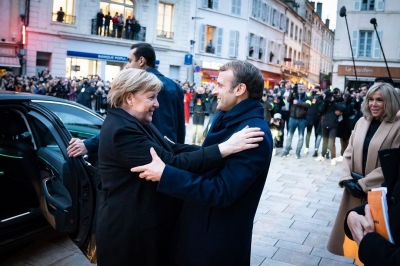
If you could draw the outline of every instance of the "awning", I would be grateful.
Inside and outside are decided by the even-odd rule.
[[[202,72],[204,76],[209,76],[209,78],[217,78],[219,74],[219,71],[217,70],[206,69],[202,69]]]
[[[0,67],[20,67],[19,59],[16,57],[0,57]]]
[[[320,84],[312,81],[309,79],[305,77],[303,77],[307,82],[314,86],[320,86]]]

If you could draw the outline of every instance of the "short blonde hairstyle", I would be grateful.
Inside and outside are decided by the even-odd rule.
[[[121,107],[124,103],[129,94],[134,94],[140,91],[154,91],[159,92],[162,87],[162,82],[153,74],[140,69],[128,68],[130,69],[125,69],[118,73],[112,82],[110,90],[107,97],[107,102],[113,107]]]
[[[379,91],[381,92],[384,104],[384,114],[381,120],[387,122],[392,122],[397,121],[396,114],[400,109],[400,95],[396,91],[393,86],[387,83],[376,83],[368,89],[364,102],[362,104],[362,111],[365,119],[370,120],[374,119],[368,105],[369,99],[371,99],[374,92]]]

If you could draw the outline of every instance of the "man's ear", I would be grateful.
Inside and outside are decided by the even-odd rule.
[[[246,93],[247,92],[247,88],[245,84],[241,83],[236,87],[235,91],[235,95],[238,96],[240,96]]]

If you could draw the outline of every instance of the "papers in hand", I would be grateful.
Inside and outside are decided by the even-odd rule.
[[[389,224],[388,207],[386,198],[387,188],[385,187],[378,187],[380,188],[375,188],[368,192],[368,203],[370,207],[372,217],[374,221],[375,231],[392,243],[394,243],[393,238],[391,234]]]

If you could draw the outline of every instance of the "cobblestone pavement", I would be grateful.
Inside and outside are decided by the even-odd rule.
[[[326,250],[326,244],[334,221],[341,197],[342,191],[337,184],[341,171],[341,162],[332,167],[329,161],[321,162],[315,162],[311,152],[300,159],[296,159],[293,150],[288,158],[281,158],[282,149],[278,149],[277,155],[273,157],[265,186],[254,222],[251,264],[255,266],[278,265],[317,265],[321,266],[328,265],[352,265],[354,260],[333,255]],[[27,265],[42,266],[50,265],[55,266],[68,265],[75,266],[92,265],[87,260],[68,238],[63,235],[55,234],[39,240],[21,249],[8,260],[0,265],[14,265],[23,266]],[[188,125],[186,142],[191,143],[191,126]],[[297,143],[296,135],[293,140],[293,148]],[[337,146],[340,151],[340,145],[337,140]],[[315,140],[312,136],[311,143]],[[310,148],[314,148],[312,143]]]

